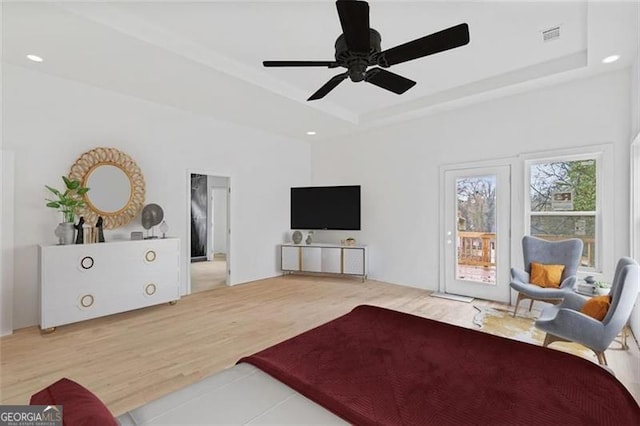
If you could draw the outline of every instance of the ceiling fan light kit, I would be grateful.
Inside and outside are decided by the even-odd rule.
[[[381,35],[369,25],[369,5],[366,1],[346,0],[337,0],[336,5],[343,33],[335,41],[335,61],[263,61],[264,67],[308,67],[347,68],[346,72],[334,76],[310,97],[308,101],[320,99],[324,97],[344,80],[348,78],[355,82],[364,81],[397,94],[402,94],[415,85],[416,82],[384,69],[394,65],[466,45],[470,42],[468,25],[463,23],[423,37],[383,51],[381,49]]]

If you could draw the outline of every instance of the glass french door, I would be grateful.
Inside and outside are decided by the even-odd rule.
[[[450,169],[444,171],[445,196],[443,242],[444,291],[448,293],[504,302],[509,302],[510,206],[510,166],[495,166],[472,168]]]

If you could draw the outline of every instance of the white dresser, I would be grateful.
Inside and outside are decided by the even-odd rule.
[[[328,273],[348,275],[356,275],[362,277],[363,281],[366,279],[368,265],[367,246],[346,246],[331,244],[324,244],[320,243],[307,245],[306,244],[281,244],[281,270],[284,272],[313,272]]]
[[[40,301],[41,309],[40,328],[46,330],[61,325],[168,302],[176,302],[180,297],[180,240],[175,238],[133,241],[122,241],[103,243],[68,245],[40,246]]]

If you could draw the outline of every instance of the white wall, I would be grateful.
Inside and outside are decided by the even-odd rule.
[[[14,222],[14,213],[13,209],[14,201],[14,153],[9,151],[0,150],[0,174],[1,178],[0,187],[0,196],[2,204],[0,206],[0,248],[1,252],[0,259],[0,336],[4,335],[11,334],[13,330],[13,292],[14,270],[13,266],[14,258],[13,254]]]
[[[323,141],[312,146],[312,184],[317,185],[342,184],[362,184],[362,231],[358,233],[358,241],[370,246],[370,278],[432,290],[437,289],[439,272],[439,165],[516,156],[520,153],[614,142],[614,160],[616,167],[614,181],[607,184],[615,191],[612,221],[616,224],[614,239],[615,258],[628,253],[628,212],[629,174],[628,157],[630,122],[630,86],[629,69],[617,72],[445,112],[348,138]],[[611,272],[612,265],[604,265]]]
[[[99,146],[115,147],[132,155],[143,171],[146,182],[146,203],[156,203],[163,207],[170,234],[182,238],[184,260],[181,273],[185,278],[189,255],[185,240],[188,230],[188,169],[215,170],[230,177],[234,187],[231,222],[234,230],[231,245],[234,267],[229,281],[233,284],[278,275],[275,246],[289,227],[289,187],[308,185],[310,178],[310,149],[307,143],[233,125],[85,85],[34,72],[18,67],[4,65],[4,148],[15,151],[15,230],[14,329],[38,323],[38,281],[37,244],[55,244],[54,230],[61,216],[44,205],[45,184],[60,186],[60,178],[83,152]],[[130,230],[142,230],[139,218],[133,224],[116,232],[107,232],[106,239],[129,238]]]
[[[0,131],[0,237],[0,336],[10,334],[13,329],[13,244],[13,211],[11,207],[13,203],[13,153],[3,151],[3,135]],[[3,70],[0,65],[0,112],[2,111],[2,74]],[[3,129],[3,115],[0,113],[0,129]],[[3,5],[0,3],[0,22],[2,21]],[[2,43],[0,43],[0,57],[2,54]]]

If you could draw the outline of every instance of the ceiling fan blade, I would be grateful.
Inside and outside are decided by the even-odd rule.
[[[378,61],[379,65],[385,67],[441,52],[468,44],[470,40],[468,25],[465,23],[460,24],[432,34],[389,49],[380,53]]]
[[[320,99],[325,96],[339,84],[348,77],[348,73],[344,73],[335,76],[332,78],[310,97],[306,100],[308,101]]]
[[[365,73],[365,81],[387,90],[391,91],[397,94],[401,94],[405,92],[416,84],[416,82],[381,68],[373,68]]]
[[[369,53],[370,47],[369,9],[368,3],[363,1],[355,1],[337,0],[336,5],[347,47],[351,52],[365,53]]]
[[[263,61],[263,66],[266,67],[323,67],[334,68],[340,66],[334,61]]]

